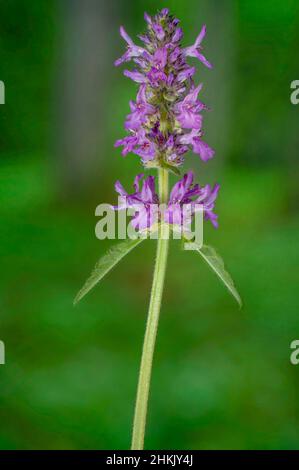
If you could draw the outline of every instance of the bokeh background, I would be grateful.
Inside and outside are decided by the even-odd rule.
[[[205,118],[207,140],[218,151],[215,159],[207,166],[194,155],[187,156],[185,167],[195,169],[201,182],[218,180],[222,186],[217,206],[220,223],[219,231],[205,225],[205,242],[214,245],[223,257],[245,302],[242,312],[196,253],[180,251],[178,243],[172,241],[154,367],[146,443],[147,449],[299,449],[299,366],[290,365],[290,341],[299,338],[298,286],[299,282],[299,202],[298,128],[299,108],[290,103],[290,82],[299,78],[299,4],[297,0],[178,0],[160,1],[90,0],[9,0],[0,4],[0,78],[6,84],[6,104],[0,107],[0,172],[1,228],[0,338],[6,345],[6,364],[0,367],[0,448],[6,449],[129,449],[137,378],[154,260],[155,242],[150,241],[137,248],[75,309],[71,302],[95,263],[113,242],[96,240],[94,233],[95,222],[94,209],[101,202],[115,202],[113,183],[118,178],[128,187],[141,164],[133,154],[123,160],[113,142],[124,135],[123,122],[136,87],[112,64],[125,48],[117,29],[123,23],[132,37],[144,29],[143,10],[152,14],[162,7],[169,7],[180,19],[185,32],[185,44],[192,43],[204,22],[208,26],[204,52],[214,65],[212,72],[199,65],[197,79],[204,82],[203,98],[213,110]]]

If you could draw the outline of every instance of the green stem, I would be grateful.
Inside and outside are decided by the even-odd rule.
[[[164,282],[167,260],[169,240],[168,227],[162,224],[157,244],[157,251],[151,295],[144,341],[140,368],[134,417],[132,441],[131,450],[142,450],[144,445],[144,440],[148,403],[151,376],[153,357],[157,332]],[[159,192],[160,202],[166,203],[168,196],[168,174],[167,170],[159,169]]]

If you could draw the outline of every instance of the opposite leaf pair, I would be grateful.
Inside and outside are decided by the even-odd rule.
[[[75,305],[99,282],[128,254],[142,242],[145,238],[140,237],[135,239],[129,239],[114,246],[98,261],[91,275],[77,295],[74,301]],[[237,301],[240,307],[242,306],[242,301],[234,285],[234,283],[230,275],[226,270],[222,258],[217,253],[214,248],[206,245],[204,245],[196,250],[203,258],[217,275]]]

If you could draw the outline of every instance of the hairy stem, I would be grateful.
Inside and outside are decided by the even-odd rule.
[[[169,238],[168,227],[162,224],[157,244],[157,252],[148,315],[143,347],[139,376],[136,401],[133,428],[132,443],[131,450],[142,450],[144,445],[144,440],[148,403],[152,366],[155,345],[157,333],[164,281],[167,261]],[[159,192],[160,202],[166,203],[168,198],[168,174],[167,170],[159,169]]]

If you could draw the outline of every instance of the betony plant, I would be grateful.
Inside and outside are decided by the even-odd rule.
[[[124,74],[139,85],[136,100],[130,102],[130,112],[125,121],[126,136],[115,143],[116,147],[122,146],[122,156],[132,153],[140,157],[144,170],[157,169],[158,177],[158,189],[156,189],[156,178],[151,175],[146,177],[141,173],[136,176],[133,183],[134,191],[129,195],[118,180],[115,185],[120,203],[113,207],[115,211],[133,209],[132,225],[136,231],[137,237],[128,239],[115,246],[97,263],[93,272],[75,298],[75,304],[100,281],[119,261],[142,241],[153,231],[157,232],[157,251],[137,390],[131,448],[135,450],[143,449],[153,357],[157,332],[167,260],[170,231],[181,229],[182,236],[187,233],[189,225],[199,206],[203,212],[205,220],[210,220],[214,227],[218,227],[217,216],[214,211],[214,205],[219,189],[218,183],[213,188],[209,185],[202,186],[194,183],[194,175],[191,170],[182,176],[180,170],[187,152],[191,150],[205,163],[214,156],[214,151],[203,139],[203,112],[208,108],[198,97],[203,84],[196,86],[193,79],[196,70],[195,66],[187,64],[187,58],[196,58],[209,69],[213,67],[202,53],[202,42],[207,31],[204,25],[193,45],[188,47],[182,47],[183,32],[177,19],[165,7],[152,18],[146,12],[144,16],[147,25],[147,32],[139,36],[142,45],[136,45],[122,26],[119,32],[127,44],[126,52],[115,63],[116,67],[133,60],[134,70],[124,70]],[[199,253],[222,281],[241,306],[241,299],[230,276],[224,267],[223,261],[211,246],[195,244],[192,248]],[[170,172],[180,177],[169,194],[168,181]],[[164,210],[156,217],[151,209],[158,204],[164,204]],[[190,206],[188,217],[184,216],[183,208],[186,204]],[[186,236],[185,241],[189,244],[193,240]]]

